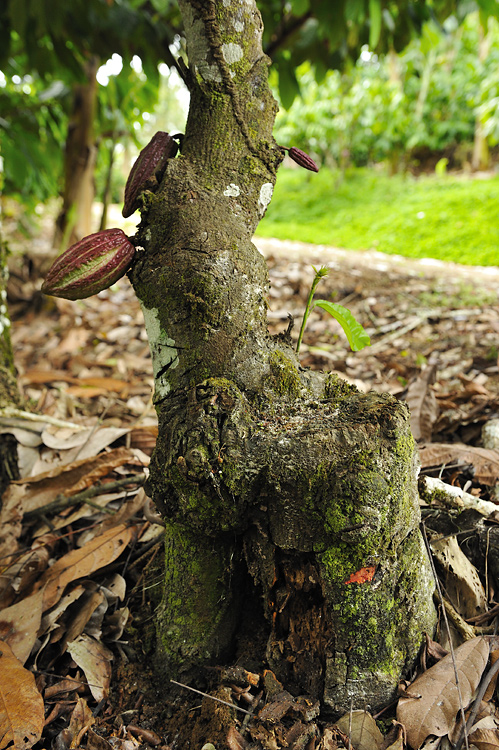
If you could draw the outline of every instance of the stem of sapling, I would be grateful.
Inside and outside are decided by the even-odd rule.
[[[328,275],[328,269],[323,266],[318,270],[312,265],[315,275],[307,300],[303,318],[300,330],[296,347],[296,351],[297,355],[299,352],[304,332],[308,318],[312,308],[313,297],[317,286],[321,279]]]
[[[328,269],[324,266],[319,269],[312,266],[315,274],[308,297],[296,347],[297,355],[299,352],[306,324],[310,313],[314,307],[319,307],[323,309],[338,321],[342,327],[346,335],[352,351],[359,351],[370,344],[370,337],[350,312],[348,309],[337,303],[333,303],[326,300],[313,300],[314,294],[317,286],[320,280],[328,275]]]

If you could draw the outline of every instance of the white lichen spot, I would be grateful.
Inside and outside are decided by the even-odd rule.
[[[216,64],[206,64],[202,66],[196,66],[195,69],[201,76],[205,81],[220,82],[222,81],[222,77],[219,69]]]
[[[240,190],[239,186],[233,183],[230,183],[224,191],[224,196],[232,197],[236,197],[240,195]]]
[[[149,228],[148,227],[145,233],[145,237],[146,241],[150,241],[151,239],[151,229]]]
[[[169,371],[176,368],[179,363],[178,351],[175,347],[175,341],[168,336],[161,326],[158,309],[154,308],[150,309],[141,304],[143,314],[150,347],[155,383],[155,391],[153,401],[156,402],[161,400],[167,396],[171,389],[171,387],[168,377]]]
[[[232,65],[242,59],[243,55],[243,51],[242,47],[238,44],[232,43],[227,43],[222,45],[222,52],[225,60],[228,65]]]
[[[235,20],[233,25],[236,31],[236,32],[241,33],[244,31],[244,23],[240,21]]]
[[[273,187],[272,183],[264,183],[260,190],[259,199],[259,203],[261,207],[262,214],[265,211],[271,200],[273,192]]]
[[[224,7],[229,7],[230,5],[231,0],[223,0],[223,3]]]

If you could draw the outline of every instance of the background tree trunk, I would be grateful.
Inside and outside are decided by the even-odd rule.
[[[96,148],[94,136],[94,124],[97,90],[96,76],[99,65],[98,57],[92,57],[85,66],[86,83],[74,85],[72,112],[68,127],[64,161],[64,181],[63,204],[57,219],[54,244],[58,247],[62,245],[64,249],[92,232],[92,206],[95,192],[94,175],[96,156]]]
[[[7,305],[7,251],[2,239],[0,230],[0,411],[6,407],[15,406],[20,407],[20,395],[17,385],[10,334],[10,322]],[[7,433],[0,433],[0,498],[10,481],[18,477],[17,454],[17,443],[13,434]]]
[[[320,697],[334,712],[353,705],[382,705],[392,696],[400,676],[415,660],[424,635],[434,627],[431,578],[418,526],[415,455],[406,408],[389,395],[363,394],[340,380],[301,369],[285,336],[269,338],[266,323],[267,268],[250,239],[270,200],[282,151],[271,138],[276,106],[267,85],[267,60],[261,49],[261,19],[253,0],[209,2],[180,0],[188,44],[191,84],[191,105],[181,156],[169,162],[158,194],[147,193],[131,277],[144,312],[153,361],[159,437],[151,468],[150,492],[167,520],[165,592],[157,616],[157,662],[166,677],[193,676],[201,665],[232,658],[238,647],[238,636],[257,601],[263,616],[258,626],[266,643],[259,655],[292,690]]]
[[[475,126],[472,159],[472,167],[475,171],[488,169],[490,165],[490,155],[488,141],[484,131],[484,127],[481,118],[477,115],[475,121]],[[490,40],[486,23],[480,13],[479,18],[479,28],[478,59],[480,68],[483,65],[490,51]]]

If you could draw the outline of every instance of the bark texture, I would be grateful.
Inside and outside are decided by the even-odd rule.
[[[401,673],[414,662],[425,632],[433,629],[435,618],[428,564],[419,533],[415,454],[406,408],[389,395],[365,394],[335,378],[302,370],[285,337],[269,338],[266,323],[267,268],[250,239],[270,200],[282,152],[271,137],[276,106],[267,85],[267,60],[261,50],[261,19],[253,0],[209,2],[180,0],[187,35],[191,89],[191,106],[181,155],[169,162],[158,193],[146,193],[131,279],[143,308],[153,361],[159,437],[153,460],[149,490],[167,521],[165,589],[157,614],[158,665],[167,677],[192,676],[201,665],[232,658],[249,589],[257,591],[266,623],[266,653],[260,654],[290,689],[319,697],[335,712],[353,706],[382,705],[392,696]]]

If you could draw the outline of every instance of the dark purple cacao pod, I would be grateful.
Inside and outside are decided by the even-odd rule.
[[[84,238],[69,248],[55,260],[48,272],[42,288],[45,294],[72,300],[87,298],[109,287],[125,274],[129,267],[136,249],[121,229],[114,228],[95,233]]]
[[[302,167],[311,171],[318,172],[319,168],[313,159],[307,154],[303,151],[295,147],[288,148],[288,154],[290,158]]]
[[[131,170],[126,183],[124,197],[124,206],[121,214],[126,218],[133,214],[140,206],[139,196],[141,192],[147,188],[147,183],[155,178],[159,181],[164,171],[168,159],[176,155],[178,148],[176,141],[166,132],[158,131],[153,137],[147,146],[142,149]]]

